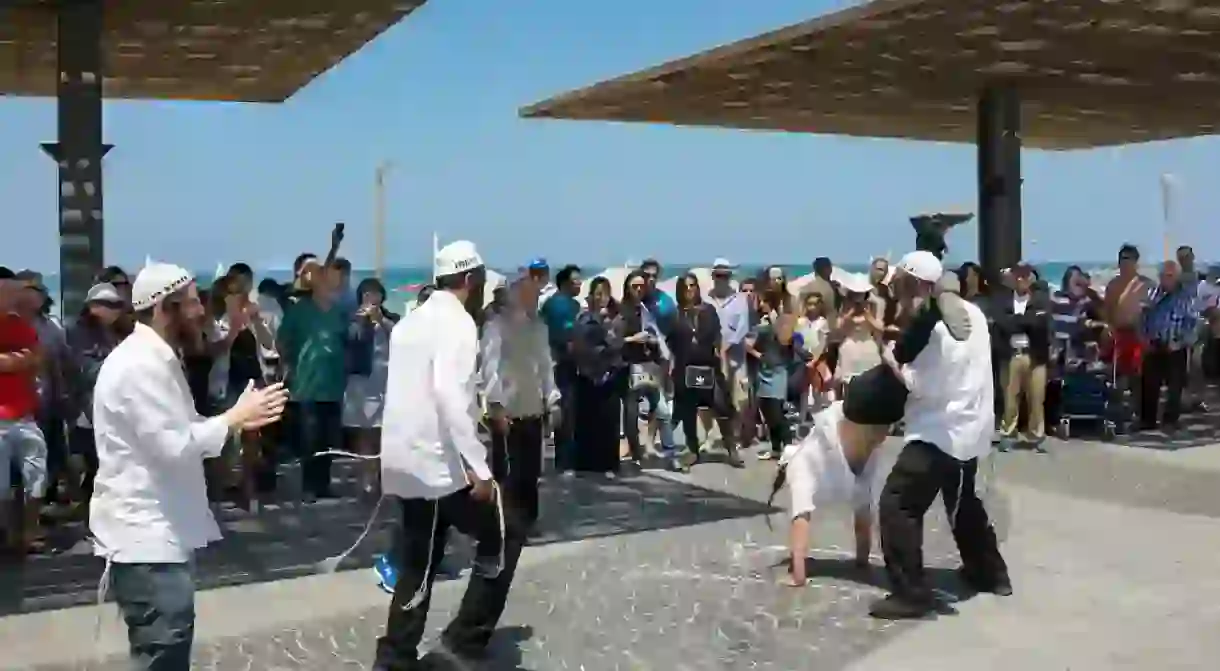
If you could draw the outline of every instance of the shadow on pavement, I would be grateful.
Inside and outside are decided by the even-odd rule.
[[[372,506],[355,498],[343,498],[306,505],[269,504],[257,517],[231,508],[222,509],[219,519],[225,539],[197,554],[199,590],[264,582],[315,574],[320,561],[339,554],[354,543],[371,516]],[[763,514],[770,508],[758,502],[668,479],[642,474],[610,481],[600,478],[562,479],[549,475],[542,484],[542,515],[532,546],[678,527]],[[93,603],[103,566],[86,541],[80,524],[64,526],[55,539],[62,551],[54,555],[30,557],[25,563],[0,565],[0,616]],[[395,506],[382,505],[378,523],[368,539],[342,564],[341,571],[371,566],[374,555],[388,547]],[[336,463],[337,492],[355,492],[356,469],[353,464]]]

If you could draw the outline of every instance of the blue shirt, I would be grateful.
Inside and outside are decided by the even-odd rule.
[[[568,347],[576,320],[581,311],[581,305],[575,298],[562,293],[555,293],[546,300],[540,309],[540,313],[548,330],[548,338],[552,351],[553,357],[556,361],[570,359]]]
[[[760,355],[756,380],[758,398],[787,399],[789,378],[792,373],[802,368],[811,359],[795,339],[787,346],[780,344],[770,326],[762,326],[757,333],[757,338],[754,346]]]
[[[667,336],[673,319],[677,312],[677,305],[673,298],[669,296],[666,292],[659,290],[655,290],[649,298],[645,301],[645,305],[652,313],[656,319],[657,323],[663,334]]]
[[[1199,316],[1195,308],[1196,285],[1181,285],[1172,291],[1166,291],[1158,286],[1149,293],[1149,304],[1144,315],[1143,325],[1145,336],[1150,340],[1158,341],[1164,345],[1179,346],[1193,344],[1196,335]]]

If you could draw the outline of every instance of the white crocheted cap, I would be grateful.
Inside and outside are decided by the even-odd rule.
[[[166,297],[186,286],[195,279],[193,274],[179,266],[154,262],[147,265],[139,272],[132,286],[132,307],[136,312],[154,307],[164,301]]]

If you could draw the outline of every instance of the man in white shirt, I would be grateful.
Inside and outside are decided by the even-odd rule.
[[[521,508],[524,525],[531,529],[539,515],[538,481],[541,474],[544,418],[560,398],[556,387],[546,324],[538,314],[539,282],[534,277],[523,275],[510,284],[508,303],[503,311],[484,325],[481,343],[481,381],[492,430],[492,470],[496,480],[503,483],[511,498]]]
[[[476,369],[479,341],[475,318],[483,307],[486,269],[473,243],[459,240],[438,251],[435,261],[436,290],[427,301],[405,316],[391,335],[388,384],[382,431],[381,456],[383,493],[400,499],[402,535],[394,553],[398,577],[384,635],[378,639],[374,670],[399,671],[419,669],[418,646],[424,633],[435,568],[443,554],[448,530],[453,527],[477,540],[481,554],[495,553],[494,566],[477,563],[458,613],[440,638],[443,651],[464,660],[481,658],[502,613],[526,534],[516,515],[505,515],[505,506],[489,466],[487,450],[478,438],[477,426],[482,414],[477,398],[478,380]]]
[[[247,389],[228,412],[210,419],[197,415],[178,354],[181,345],[196,337],[203,312],[192,274],[178,266],[152,263],[140,272],[133,285],[132,303],[137,321],[134,332],[112,351],[100,369],[94,391],[92,416],[99,464],[90,507],[90,529],[95,539],[96,553],[108,561],[102,584],[112,590],[129,629],[130,653],[136,668],[152,671],[178,671],[189,669],[194,627],[193,552],[221,538],[208,504],[203,465],[204,458],[219,457],[227,438],[236,431],[257,429],[279,420],[288,396],[278,384],[261,390]]]
[[[975,487],[979,459],[990,451],[995,417],[990,338],[984,313],[972,304],[962,301],[970,321],[970,334],[964,341],[953,338],[943,321],[935,324],[927,345],[900,372],[910,391],[905,407],[906,443],[887,480],[879,501],[879,527],[891,595],[873,604],[869,614],[882,619],[921,618],[934,610],[935,602],[925,578],[922,553],[924,516],[939,493],[943,498],[962,561],[959,577],[972,589],[1008,596],[1012,591],[1006,565],[999,552],[997,538]],[[905,312],[932,295],[944,271],[939,260],[929,252],[917,251],[903,258],[894,282]]]

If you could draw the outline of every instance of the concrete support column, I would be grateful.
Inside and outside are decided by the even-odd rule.
[[[52,5],[56,13],[58,76],[57,96],[58,142],[42,144],[43,149],[58,164],[61,306],[62,315],[74,315],[81,307],[86,293],[103,264],[103,218],[102,161],[111,146],[102,142],[102,102],[103,60],[102,56],[103,0],[60,0]]]
[[[1012,86],[996,86],[984,91],[978,102],[977,116],[978,120],[977,135],[979,214],[979,261],[989,279],[995,282],[1001,269],[1012,267],[1022,259],[1021,136],[1021,108],[1018,92]]]

